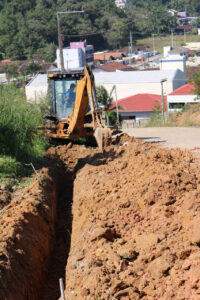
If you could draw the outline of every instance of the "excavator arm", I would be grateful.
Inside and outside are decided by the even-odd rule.
[[[102,123],[101,112],[98,107],[98,104],[96,96],[96,89],[95,85],[94,76],[92,72],[89,67],[85,66],[84,71],[84,75],[81,79],[77,81],[76,92],[73,114],[62,121],[58,121],[57,124],[37,127],[41,129],[47,130],[43,133],[47,136],[55,138],[66,139],[88,136],[93,135],[96,139],[98,145],[101,150],[103,148],[104,144],[108,142],[111,136],[111,130]]]

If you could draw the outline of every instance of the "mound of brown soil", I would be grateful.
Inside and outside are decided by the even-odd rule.
[[[110,154],[83,159],[81,169],[78,173],[74,185],[73,224],[71,248],[66,271],[66,298],[73,299],[95,299],[95,294],[98,299],[197,299],[200,295],[200,273],[199,269],[200,257],[200,236],[198,226],[200,219],[199,211],[200,207],[200,176],[199,167],[194,162],[192,155],[187,151],[159,149],[155,146],[134,141],[116,149],[109,149]]]
[[[55,185],[47,170],[43,169],[40,173],[40,179],[35,179],[32,185],[25,189],[19,190],[16,196],[9,205],[5,206],[1,211],[0,220],[0,300],[19,300],[24,299],[38,300],[40,296],[40,292],[46,276],[47,268],[54,243],[55,233],[56,209],[56,194]]]
[[[94,148],[87,148],[83,146],[60,146],[49,150],[46,157],[54,162],[53,169],[59,171],[59,165],[65,165],[65,170],[60,173],[57,179],[52,180],[47,170],[28,188],[24,190],[5,208],[0,220],[0,299],[5,300],[45,299],[52,300],[59,299],[54,291],[58,286],[59,270],[66,261],[60,247],[71,239],[71,248],[66,268],[65,291],[66,299],[113,299],[130,300],[137,299],[182,299],[195,300],[200,298],[200,233],[199,229],[200,215],[200,165],[189,151],[159,149],[158,145],[141,142],[122,135],[115,146],[107,147],[103,153]],[[74,181],[72,214],[73,212],[72,234],[65,228],[69,216],[65,214],[58,223],[58,229],[55,249],[59,250],[52,259],[53,263],[47,270],[55,238],[55,181],[62,192],[62,202],[67,204],[72,192],[68,186],[70,181],[64,174],[69,174]],[[63,240],[62,231],[68,237]],[[41,287],[45,292],[42,298]]]

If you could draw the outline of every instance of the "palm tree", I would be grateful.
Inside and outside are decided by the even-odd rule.
[[[109,124],[108,111],[111,104],[112,104],[113,100],[112,94],[114,90],[115,86],[113,86],[109,94],[106,89],[105,90],[104,86],[100,86],[96,88],[97,98],[98,102],[103,105],[106,113],[106,118],[108,126]]]

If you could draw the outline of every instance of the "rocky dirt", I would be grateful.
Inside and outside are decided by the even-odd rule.
[[[62,276],[65,281],[65,295],[68,300],[81,299],[119,299],[123,300],[142,299],[154,300],[161,299],[184,299],[193,300],[200,299],[200,232],[199,228],[200,216],[200,163],[191,151],[175,149],[161,149],[157,145],[135,140],[124,135],[113,146],[107,147],[102,154],[97,149],[74,145],[62,146],[50,149],[46,156],[49,162],[54,162],[54,171],[59,170],[57,178],[46,170],[42,176],[44,187],[37,177],[32,186],[26,189],[4,209],[4,213],[0,218],[0,269],[1,273],[0,290],[0,299],[4,300],[33,299],[59,299],[58,280]],[[58,218],[55,236],[53,226],[55,222],[55,215],[52,211],[52,193],[61,186],[63,187],[57,195],[62,204],[58,210],[65,212]],[[69,207],[73,198],[72,215]],[[52,253],[53,238],[56,246]],[[62,209],[67,204],[67,210]],[[68,258],[69,244],[71,244]]]

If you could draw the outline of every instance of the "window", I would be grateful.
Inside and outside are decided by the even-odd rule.
[[[185,105],[185,103],[169,103],[169,109],[183,109]]]
[[[71,80],[71,77],[70,79],[62,80],[55,80],[55,91],[56,109],[56,113],[59,119],[65,119],[69,116],[73,114],[75,100],[76,94],[76,86],[77,80]]]

